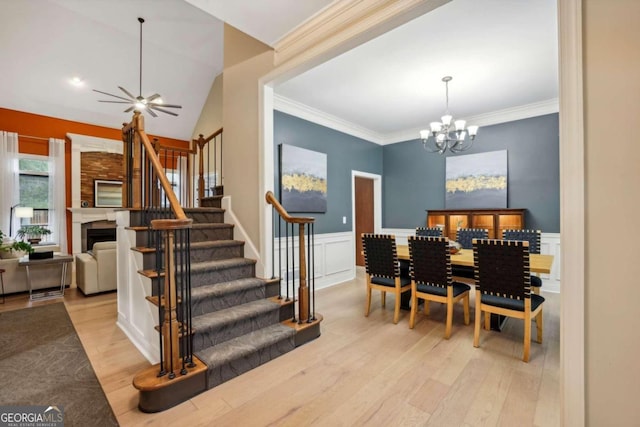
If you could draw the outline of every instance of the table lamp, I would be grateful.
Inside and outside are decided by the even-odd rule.
[[[13,215],[14,209],[17,218],[33,218],[33,207],[25,207],[18,204],[10,207],[10,222],[9,237],[13,236],[12,235]]]

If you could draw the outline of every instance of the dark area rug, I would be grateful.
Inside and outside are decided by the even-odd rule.
[[[117,421],[82,346],[63,303],[57,303],[48,305],[0,313],[0,405],[5,406],[32,405],[53,406],[61,406],[64,411],[64,426],[118,426]]]

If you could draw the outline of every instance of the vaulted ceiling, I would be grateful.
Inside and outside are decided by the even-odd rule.
[[[136,95],[161,94],[165,102],[183,105],[177,118],[163,114],[147,120],[147,128],[154,134],[189,140],[215,77],[222,71],[223,21],[272,46],[285,34],[332,2],[328,0],[272,0],[268,2],[209,0],[46,0],[32,1],[0,0],[0,50],[2,57],[0,88],[0,107],[116,128],[131,117],[123,104],[98,103],[106,98],[91,89],[120,95],[119,85]],[[455,117],[482,119],[486,113],[534,105],[551,105],[557,97],[557,33],[555,0],[455,0],[441,7],[293,79],[274,88],[279,102],[286,111],[302,110],[338,120],[380,142],[399,140],[444,114],[444,74],[455,77],[450,84],[450,110]],[[142,52],[142,86],[139,80],[139,25],[136,17],[144,17]],[[69,81],[74,75],[84,79],[84,87],[74,87]]]

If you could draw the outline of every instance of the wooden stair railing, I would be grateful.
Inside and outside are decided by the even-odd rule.
[[[298,323],[310,323],[316,321],[315,304],[315,278],[314,245],[315,236],[314,231],[314,225],[315,219],[311,217],[295,217],[290,215],[278,201],[272,192],[268,191],[265,196],[266,202],[273,207],[272,260],[272,273],[275,278],[277,256],[279,276],[283,274],[282,263],[284,257],[285,265],[284,273],[286,286],[285,297],[287,301],[291,298],[295,298],[293,290],[297,278],[299,284],[298,293]],[[296,265],[295,241],[296,233],[295,225],[297,225],[298,263],[298,276],[295,275]],[[309,260],[310,286],[307,277],[307,259]],[[275,250],[276,232],[278,244],[278,254]],[[285,224],[284,237],[281,230],[283,222]],[[282,246],[283,236],[285,249],[283,254]],[[307,236],[305,245],[305,232]]]
[[[221,128],[205,138],[203,134],[199,134],[199,138],[193,140],[193,147],[192,151],[198,154],[198,200],[210,196],[223,195],[223,164],[222,159],[223,141],[222,136],[223,132],[223,128]],[[211,168],[211,160],[213,163],[213,168]],[[205,158],[206,160],[206,168],[205,165]]]
[[[194,149],[174,147],[162,144],[157,138],[154,138],[153,143],[154,148],[166,171],[171,170],[172,179],[170,183],[182,206],[186,206],[193,207],[192,174],[193,176],[193,155],[197,153]],[[176,176],[178,183],[175,182]]]
[[[166,175],[163,163],[170,164],[175,158],[183,156],[177,150],[161,160],[156,150],[162,152],[162,147],[152,144],[144,129],[144,117],[136,110],[131,123],[123,125],[125,184],[123,188],[123,206],[143,212],[143,220],[148,228],[147,246],[155,248],[155,296],[146,298],[158,306],[159,332],[159,363],[140,373],[134,379],[134,386],[140,391],[141,409],[144,399],[158,398],[151,394],[164,387],[168,381],[185,379],[192,375],[201,373],[207,368],[194,355],[191,341],[192,325],[191,311],[190,232],[193,220],[187,217]],[[180,392],[173,391],[159,398],[166,400],[181,399]],[[187,386],[186,394],[193,393]]]

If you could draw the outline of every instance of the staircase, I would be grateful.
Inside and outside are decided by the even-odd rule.
[[[214,170],[204,171],[203,148],[222,133],[222,128],[209,137],[193,141],[197,147],[176,149],[164,146],[158,141],[152,144],[144,129],[144,117],[136,109],[131,122],[123,126],[123,207],[129,209],[129,230],[135,231],[135,246],[131,250],[142,254],[142,269],[137,271],[152,283],[150,295],[147,280],[142,280],[143,288],[133,288],[137,298],[144,296],[157,310],[159,362],[134,376],[133,384],[139,391],[139,408],[145,412],[157,412],[169,408],[271,360],[319,336],[321,317],[315,313],[314,248],[314,217],[291,217],[269,191],[264,201],[272,207],[274,221],[272,241],[271,271],[296,272],[296,277],[288,273],[282,298],[280,278],[256,278],[256,260],[244,258],[244,242],[234,239],[234,225],[224,223],[225,212],[221,207],[222,182],[213,181],[213,197],[204,197],[203,190],[212,186],[203,175],[218,177],[219,171],[216,165],[214,145]],[[143,326],[144,347],[152,348],[153,333],[149,326],[156,323],[154,314],[138,307],[133,332],[138,334],[137,324]],[[200,150],[198,173],[198,192],[199,208],[183,207],[180,200],[190,205],[193,156]],[[187,188],[172,188],[175,176]],[[132,253],[133,265],[139,265],[140,255]],[[307,281],[307,257],[311,280]],[[283,255],[287,259],[283,271],[282,260]],[[275,260],[279,258],[277,271]]]
[[[294,319],[294,300],[280,297],[280,280],[258,278],[255,274],[255,260],[244,258],[244,242],[233,239],[233,225],[223,223],[224,210],[220,208],[222,195],[203,199],[203,208],[184,208],[185,215],[193,220],[190,249],[191,263],[191,283],[192,337],[193,352],[199,361],[189,381],[162,381],[160,386],[151,373],[146,371],[137,375],[133,383],[140,391],[140,410],[147,412],[157,412],[175,405],[205,390],[210,389],[245,372],[269,361],[320,335],[319,320],[301,325]],[[131,211],[131,228],[141,235],[137,240],[141,245],[131,250],[143,253],[144,270],[139,272],[153,281],[152,289],[159,289],[156,282],[161,279],[154,269],[156,250],[147,245],[147,227],[142,225],[142,213]],[[162,304],[165,298],[158,298],[154,290],[154,296],[147,299],[155,305]],[[150,368],[155,375],[158,371],[156,366]]]

